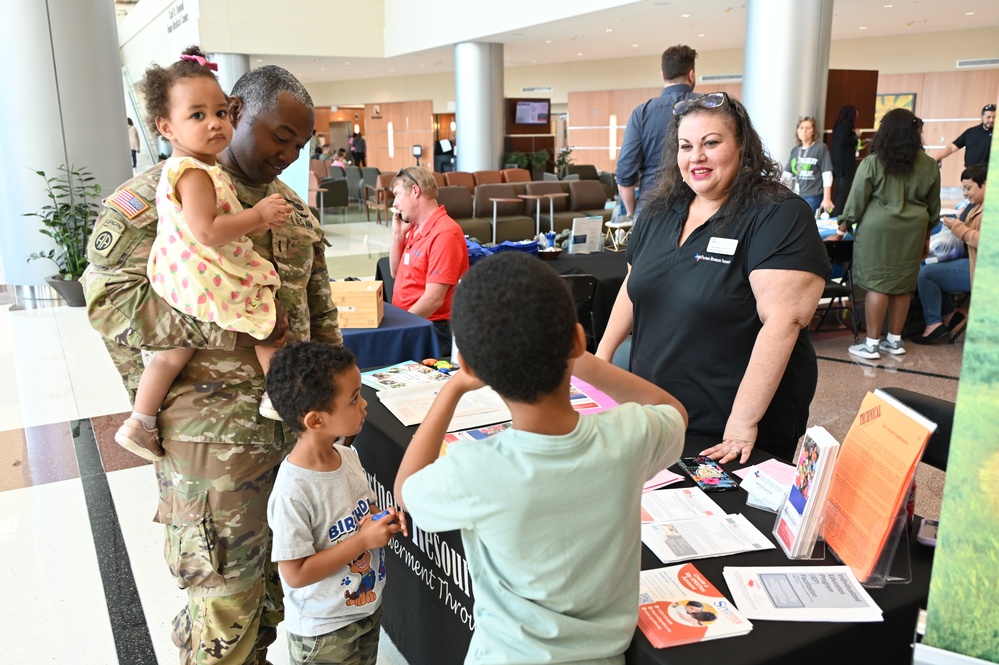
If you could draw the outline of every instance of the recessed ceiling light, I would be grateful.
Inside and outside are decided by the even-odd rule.
[[[552,42],[552,40],[545,40],[546,45],[547,44],[551,44]]]
[[[632,48],[637,48],[640,46],[637,43],[636,44],[632,44]]]
[[[604,32],[608,32],[609,33],[613,31],[612,28],[608,28],[604,30],[606,31]]]
[[[865,26],[860,26],[859,29],[861,30],[865,30],[868,28]]]
[[[893,5],[891,4],[886,4],[882,6],[885,8],[893,8]]]
[[[681,17],[684,18],[690,18],[690,16],[692,15],[684,13],[686,14],[681,14]]]
[[[969,12],[965,12],[966,17],[967,16],[971,16],[975,14],[975,12],[971,11]]]
[[[577,56],[581,56],[584,54],[581,52],[577,52]]]
[[[704,33],[700,33],[699,32],[698,37],[704,37],[705,35]]]
[[[349,66],[351,63],[348,61],[347,60],[344,64]]]

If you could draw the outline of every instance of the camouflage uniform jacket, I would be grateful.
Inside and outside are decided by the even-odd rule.
[[[252,348],[235,347],[236,334],[178,312],[149,288],[147,264],[158,221],[154,200],[161,167],[157,166],[128,181],[105,200],[105,207],[97,220],[88,247],[89,267],[83,279],[91,324],[102,336],[132,398],[143,368],[139,351],[193,346],[197,351],[173,385],[158,416],[161,436],[170,440],[243,444],[268,444],[282,439],[293,441],[281,424],[258,416],[259,400],[265,380]],[[308,208],[291,189],[278,180],[266,186],[248,184],[229,171],[239,200],[247,208],[274,192],[282,194],[295,208],[290,220],[281,229],[250,235],[256,250],[275,265],[281,282],[277,295],[289,318],[289,342],[313,338],[338,345],[342,340],[330,292],[323,231]]]

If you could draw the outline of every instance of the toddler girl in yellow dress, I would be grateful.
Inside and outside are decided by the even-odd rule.
[[[177,310],[231,331],[247,333],[260,341],[266,340],[276,326],[275,293],[280,281],[273,265],[255,251],[247,233],[282,227],[293,208],[277,193],[244,210],[237,199],[232,182],[216,162],[216,155],[228,146],[234,132],[228,115],[228,101],[212,71],[217,68],[194,46],[169,67],[150,66],[141,85],[145,98],[147,115],[154,128],[173,144],[173,155],[164,163],[155,200],[160,220],[147,271],[152,289]],[[156,461],[163,455],[155,419],[169,388],[194,353],[194,349],[179,348],[157,351],[145,367],[137,390],[133,412],[116,434],[117,443],[145,459]],[[254,346],[261,366],[266,374],[275,346]],[[280,419],[264,394],[259,412],[266,417]]]

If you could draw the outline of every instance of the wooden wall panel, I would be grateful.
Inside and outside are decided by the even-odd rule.
[[[636,107],[661,94],[662,87],[604,91],[570,92],[568,96],[568,145],[573,147],[572,161],[581,164],[593,164],[599,170],[614,171],[617,157],[628,120]],[[742,83],[708,85],[696,88],[698,93],[722,91],[737,99],[742,95]],[[613,157],[610,152],[610,116],[616,116],[615,151]]]
[[[394,172],[404,167],[414,165],[416,161],[412,154],[412,145],[419,145],[423,147],[424,156],[420,158],[420,165],[433,165],[433,144],[434,138],[432,101],[420,101],[373,104],[366,105],[364,111],[366,118],[367,161],[369,166],[374,166],[385,172]],[[392,123],[392,136],[394,148],[394,155],[389,157],[389,123]],[[373,113],[376,105],[380,113]]]

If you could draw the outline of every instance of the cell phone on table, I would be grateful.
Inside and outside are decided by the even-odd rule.
[[[738,486],[737,482],[723,470],[719,464],[707,456],[694,456],[692,457],[682,457],[678,462],[679,466],[692,478],[699,488],[706,492],[719,492],[736,490]]]

